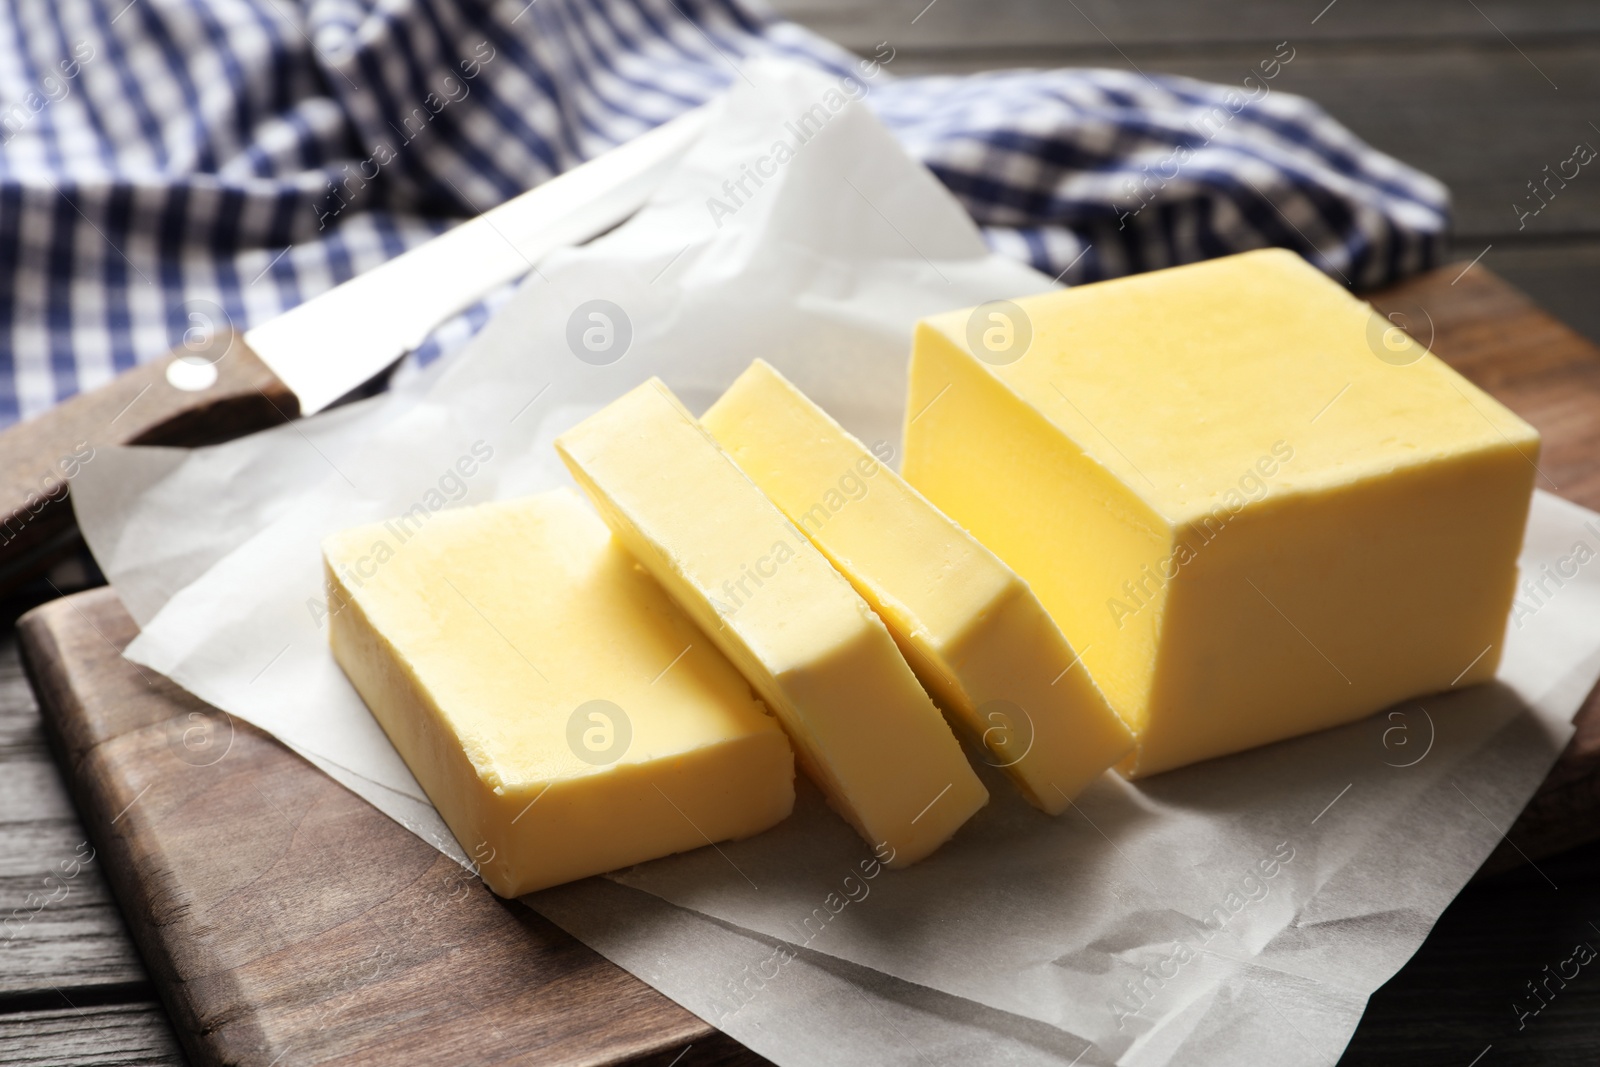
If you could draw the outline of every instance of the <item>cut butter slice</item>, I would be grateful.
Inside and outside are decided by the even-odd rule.
[[[836,809],[891,866],[903,866],[931,853],[987,801],[987,792],[973,772],[950,729],[917,681],[883,624],[851,586],[737,467],[660,380],[653,378],[557,439],[557,450],[614,531],[733,661],[783,722],[804,768]]]
[[[1132,751],[1133,739],[1025,581],[927,500],[767,363],[757,360],[701,418],[701,422],[741,468],[850,581],[884,621],[920,678],[953,718],[986,752],[985,761],[1004,770],[1030,802],[1053,815],[1063,811],[1078,791]]]
[[[1265,250],[938,316],[919,324],[914,343],[903,471],[909,481],[1026,578],[1139,740],[1131,774],[1148,774],[1356,719],[1399,700],[1492,678],[1500,655],[1538,456],[1537,432],[1291,251]]]
[[[509,897],[721,840],[750,836],[787,817],[793,805],[793,759],[786,738],[737,672],[572,492],[560,490],[539,496],[439,512],[417,529],[400,520],[342,531],[324,541],[333,654],[490,887]]]

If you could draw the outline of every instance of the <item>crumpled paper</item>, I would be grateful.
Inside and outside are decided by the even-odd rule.
[[[940,853],[907,871],[887,872],[803,781],[794,817],[767,834],[534,895],[528,902],[606,955],[777,1063],[1332,1063],[1352,1033],[1368,996],[1405,961],[1514,818],[1571,734],[1570,719],[1600,672],[1600,575],[1582,570],[1514,623],[1497,683],[1388,710],[1356,724],[1132,784],[1107,775],[1056,820],[1037,813],[996,778],[991,804]],[[265,729],[458,861],[466,859],[327,651],[318,542],[329,531],[402,513],[513,496],[570,483],[550,446],[554,436],[653,373],[699,411],[756,355],[768,359],[866,441],[898,443],[911,324],[926,313],[1045,290],[1051,280],[987,252],[972,222],[854,99],[872,89],[779,63],[758,63],[722,102],[706,136],[640,215],[596,242],[543,259],[500,313],[446,367],[399,392],[211,450],[104,449],[74,482],[80,527],[143,630],[127,654],[218,707]],[[1594,514],[1540,493],[1522,562],[1530,573],[1600,539]],[[468,478],[450,472],[475,448],[493,453]]]

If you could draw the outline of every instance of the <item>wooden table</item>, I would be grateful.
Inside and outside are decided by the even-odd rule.
[[[937,1],[780,0],[780,8],[849,46],[868,51],[881,40],[897,47],[894,72],[913,73],[1009,66],[1095,65],[1183,73],[1228,83],[1285,39],[1297,49],[1277,88],[1312,96],[1367,140],[1441,177],[1455,191],[1458,228],[1452,254],[1481,260],[1593,338],[1600,334],[1600,177],[1582,176],[1521,230],[1512,206],[1545,165],[1564,159],[1580,139],[1600,143],[1600,34],[1600,6],[1590,1],[1420,0],[1405,5],[1367,0],[1269,4],[1264,0],[1073,0]],[[1591,845],[1470,886],[1446,913],[1417,957],[1375,997],[1343,1063],[1452,1063],[1584,1064],[1600,1063],[1600,965],[1586,968],[1519,1030],[1512,1004],[1584,940],[1600,948],[1600,846]],[[97,867],[91,862],[66,883],[68,891],[0,945],[0,1062],[166,1064],[183,1060]],[[22,906],[52,870],[81,853],[84,836],[45,744],[32,696],[22,678],[10,624],[25,604],[0,607],[0,918]]]

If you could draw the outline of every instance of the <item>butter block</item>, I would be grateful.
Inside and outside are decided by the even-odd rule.
[[[933,505],[766,362],[757,359],[701,418],[701,423],[746,474],[825,555],[879,615],[924,684],[959,728],[987,751],[986,761],[1003,769],[1030,803],[1057,815],[1082,788],[1132,751],[1133,739],[1032,592],[1016,573]]]
[[[786,818],[793,806],[793,757],[785,736],[733,667],[571,491],[560,490],[533,497],[437,512],[419,529],[394,521],[341,531],[324,540],[333,654],[493,892],[510,897],[669,854],[757,833]]]
[[[749,680],[786,728],[802,766],[836,809],[891,866],[904,866],[932,852],[987,801],[987,792],[973,772],[950,729],[917,681],[883,624],[853,588],[738,468],[661,381],[651,379],[557,439],[557,450],[612,529]]]
[[[1023,299],[934,317],[918,325],[911,364],[904,472],[907,480],[1027,579],[1139,741],[1126,773],[1148,774],[1360,718],[1400,699],[1487,680],[1498,664],[1539,453],[1536,431],[1290,251],[1266,250]]]

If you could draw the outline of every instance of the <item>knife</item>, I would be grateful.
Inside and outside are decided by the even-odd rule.
[[[433,329],[501,285],[528,273],[539,259],[556,248],[581,244],[613,227],[637,211],[706,125],[706,106],[679,116],[241,334],[213,320],[224,316],[199,313],[178,349],[0,432],[0,596],[5,596],[79,545],[69,500],[70,481],[100,446],[139,444],[191,446],[216,443],[321,410],[368,381],[422,343]]]

